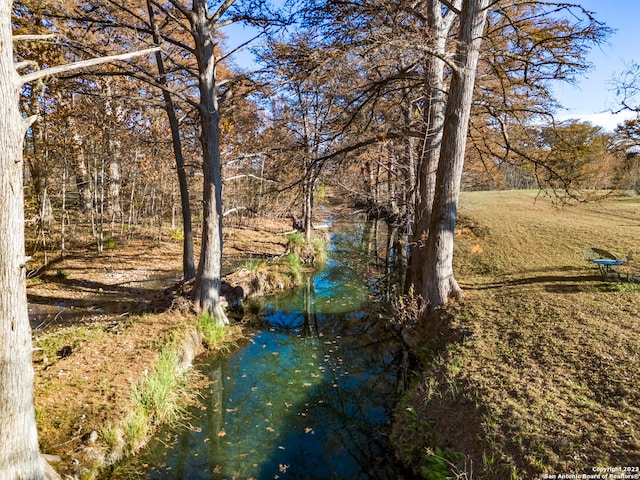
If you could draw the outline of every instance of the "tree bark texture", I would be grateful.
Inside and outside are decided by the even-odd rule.
[[[202,310],[212,314],[222,323],[229,323],[220,301],[220,295],[222,268],[222,172],[220,149],[219,109],[216,84],[216,59],[214,49],[212,25],[209,20],[206,0],[194,0],[190,18],[198,66],[200,98],[199,108],[202,128],[200,139],[203,153],[203,220],[201,252],[193,292],[193,299]]]
[[[122,147],[121,142],[113,132],[107,132],[108,142],[108,166],[107,177],[108,181],[107,192],[107,214],[114,220],[116,216],[122,217],[122,209],[120,201]]]
[[[192,218],[187,178],[184,158],[182,152],[182,145],[180,137],[179,124],[170,92],[166,90],[162,90],[164,102],[165,110],[167,114],[170,126],[172,138],[172,145],[176,163],[180,192],[184,236],[183,243],[183,278],[186,282],[196,277],[196,270],[194,260],[194,252]],[[155,20],[151,0],[147,0],[147,7],[149,15],[150,24],[153,34],[154,43],[160,47],[161,40]],[[166,71],[161,52],[156,52],[156,61],[160,78],[159,83],[166,86]]]
[[[79,206],[83,214],[89,214],[93,208],[93,202],[91,188],[91,177],[87,167],[85,153],[81,136],[76,127],[76,122],[71,116],[67,116],[66,121],[67,136],[70,146],[72,158],[72,165],[79,197]]]
[[[310,160],[305,160],[307,164],[305,167],[305,173],[303,181],[303,197],[302,220],[306,243],[311,241],[313,229],[313,224],[314,194],[316,179],[315,169]]]
[[[121,173],[122,153],[122,143],[119,134],[119,130],[124,118],[124,114],[121,107],[114,100],[112,84],[111,79],[107,79],[104,86],[105,94],[105,111],[106,117],[104,123],[106,142],[107,166],[106,187],[106,212],[111,218],[113,224],[116,216],[122,217],[122,210],[120,200]]]
[[[424,133],[423,143],[420,149],[420,157],[417,174],[417,188],[414,223],[410,242],[411,260],[409,266],[409,281],[416,293],[423,293],[424,283],[423,274],[427,256],[426,244],[428,238],[436,186],[436,176],[442,139],[445,110],[447,102],[444,74],[445,62],[434,54],[425,58],[423,86],[426,102],[423,115]],[[432,33],[429,47],[443,57],[446,53],[446,46],[453,19],[453,12],[449,11],[446,17],[442,17],[440,1],[431,1],[426,14],[429,29]]]
[[[427,242],[426,260],[424,264],[422,277],[424,284],[421,292],[430,309],[436,308],[447,303],[449,298],[460,296],[462,292],[453,274],[453,256],[454,236],[462,173],[478,58],[487,16],[489,0],[466,0],[463,4],[460,22],[460,29],[457,36],[456,65],[451,82],[445,114],[441,148],[436,177],[436,186]]]
[[[44,459],[40,456],[35,418],[31,334],[27,306],[24,232],[23,167],[22,157],[24,137],[28,124],[21,116],[18,107],[20,82],[13,65],[11,14],[11,1],[0,1],[0,146],[0,259],[0,478],[8,480],[34,480],[46,478]]]

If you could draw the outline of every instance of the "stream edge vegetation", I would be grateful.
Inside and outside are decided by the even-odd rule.
[[[188,407],[197,401],[198,392],[206,386],[207,380],[191,367],[194,360],[200,355],[227,356],[241,346],[254,330],[251,320],[222,325],[208,313],[197,314],[174,298],[170,309],[159,313],[147,312],[128,315],[114,323],[99,321],[35,331],[34,339],[34,360],[36,367],[36,394],[37,418],[42,448],[49,460],[58,463],[58,470],[81,480],[101,478],[118,470],[122,462],[135,455],[159,428],[179,424],[184,420]],[[230,281],[245,283],[245,295],[263,295],[300,285],[304,272],[320,268],[326,259],[327,239],[325,234],[315,237],[308,243],[294,232],[285,235],[281,245],[282,253],[269,260],[249,258],[227,277]],[[72,380],[75,388],[95,390],[91,399],[78,402],[69,401],[74,389],[61,402],[59,392],[68,387],[64,377],[70,361],[82,362],[88,357],[105,355],[104,363],[120,363],[118,350],[131,341],[131,362],[118,371],[101,375],[94,371],[80,380]],[[248,231],[246,242],[263,233]],[[40,285],[47,281],[35,276],[31,282]],[[57,279],[66,280],[71,274],[65,270],[65,276],[56,274]],[[127,370],[127,378],[116,378],[110,374],[123,376],[123,370]],[[54,375],[42,376],[57,368],[57,379]],[[56,409],[47,407],[48,402],[56,402]],[[77,352],[88,352],[78,360]]]
[[[417,476],[431,480],[448,479],[533,479],[548,475],[582,475],[597,467],[622,467],[636,464],[640,457],[638,385],[640,296],[636,285],[620,280],[604,279],[596,267],[582,257],[582,249],[595,246],[614,253],[621,259],[637,248],[637,217],[640,205],[636,197],[614,196],[599,202],[557,205],[549,198],[538,198],[535,191],[505,191],[501,192],[467,192],[462,196],[455,254],[456,277],[462,281],[465,297],[443,309],[416,335],[420,340],[413,350],[417,358],[416,377],[396,408],[392,438],[398,456]],[[627,269],[640,269],[636,259],[625,263]]]

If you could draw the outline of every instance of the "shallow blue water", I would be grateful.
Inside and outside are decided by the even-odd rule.
[[[398,347],[390,333],[381,326],[382,320],[365,311],[370,292],[366,261],[361,249],[362,229],[349,228],[333,235],[330,257],[324,270],[309,278],[301,289],[264,300],[260,309],[267,326],[231,358],[202,365],[202,371],[211,379],[211,385],[203,394],[202,405],[193,411],[188,428],[168,434],[146,455],[145,461],[151,466],[145,476],[154,479],[350,479],[399,478],[384,442],[386,429],[396,396],[399,364],[396,360]]]

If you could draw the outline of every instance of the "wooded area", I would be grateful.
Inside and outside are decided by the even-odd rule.
[[[191,301],[223,323],[228,321],[220,303],[223,225],[261,216],[289,217],[309,241],[313,236],[314,194],[327,188],[394,228],[410,272],[400,290],[415,293],[422,305],[419,322],[427,322],[431,311],[462,294],[453,274],[453,247],[458,198],[461,190],[534,188],[564,198],[583,200],[612,190],[640,190],[638,121],[628,121],[612,133],[580,121],[554,122],[558,106],[551,89],[555,81],[570,82],[590,68],[584,53],[605,40],[611,30],[575,3],[514,0],[336,1],[303,1],[286,13],[262,0],[241,1],[173,0],[164,1],[83,0],[3,2],[0,13],[0,115],[2,139],[0,209],[0,296],[0,477],[5,478],[44,478],[45,463],[39,457],[32,400],[31,340],[28,322],[25,281],[27,273],[43,265],[28,264],[24,254],[47,260],[64,254],[70,241],[84,241],[100,255],[124,236],[153,235],[155,242],[172,235],[184,241],[184,280],[194,279]],[[224,27],[231,23],[245,23],[255,34],[254,46],[261,69],[253,72],[234,64]],[[636,65],[621,81],[621,108],[635,109]]]

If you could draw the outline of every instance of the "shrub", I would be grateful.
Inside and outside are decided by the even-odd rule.
[[[256,271],[265,264],[264,260],[258,259],[247,259],[241,266],[241,268],[247,270],[251,272],[255,272]]]
[[[202,337],[205,345],[208,349],[211,349],[215,346],[219,346],[223,341],[229,332],[228,326],[219,322],[216,317],[206,312],[205,312],[200,315],[196,321],[196,328]]]
[[[312,245],[314,250],[315,264],[321,266],[325,264],[327,259],[328,240],[321,237],[317,237],[312,240]]]
[[[103,248],[109,250],[114,250],[118,249],[119,245],[117,240],[115,237],[111,236],[112,237],[107,238],[103,245]]]
[[[170,232],[169,237],[173,240],[178,241],[182,241],[184,240],[184,236],[180,229],[175,229]]]

